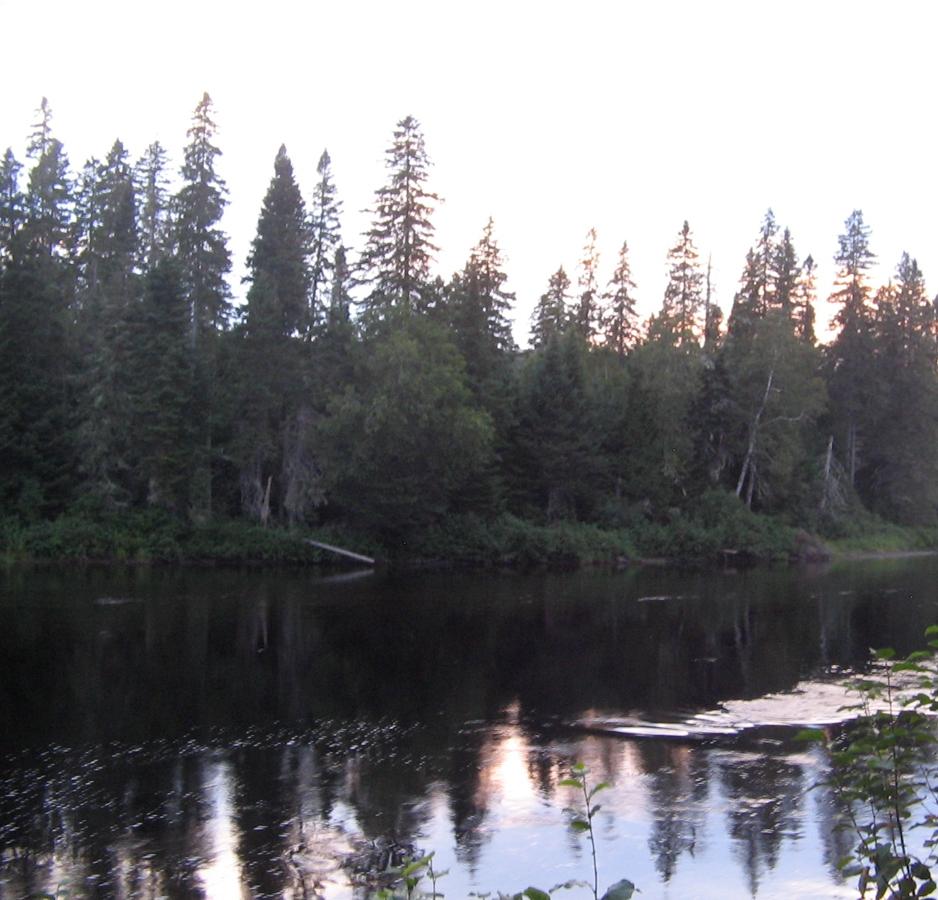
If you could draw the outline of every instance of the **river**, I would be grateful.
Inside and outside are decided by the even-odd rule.
[[[626,876],[639,886],[643,898],[830,898],[855,896],[835,868],[851,840],[835,830],[832,798],[816,784],[825,771],[825,752],[793,740],[800,724],[837,722],[845,673],[864,667],[871,646],[920,647],[925,626],[938,620],[938,559],[922,558],[736,572],[682,573],[662,569],[564,574],[431,574],[415,576],[153,568],[17,568],[0,573],[0,898],[20,898],[45,892],[69,897],[362,898],[369,873],[393,852],[434,851],[436,868],[449,870],[437,887],[448,898],[592,878],[589,842],[567,826],[576,791],[559,784],[579,761],[592,781],[610,781],[594,821],[601,888]],[[583,898],[591,892],[576,886],[558,897]]]

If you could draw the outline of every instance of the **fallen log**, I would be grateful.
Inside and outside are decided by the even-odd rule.
[[[304,542],[315,547],[373,566],[376,565],[375,559],[332,545],[304,538]]]

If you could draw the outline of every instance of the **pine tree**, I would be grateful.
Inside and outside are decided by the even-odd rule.
[[[598,280],[599,254],[596,245],[597,236],[595,228],[590,228],[579,267],[578,287],[579,291],[576,304],[572,314],[572,325],[584,340],[591,342],[599,332],[600,324],[600,314]]]
[[[564,331],[569,321],[569,298],[570,280],[562,266],[550,277],[547,291],[540,297],[532,315],[531,342],[533,348],[545,346],[551,337]]]
[[[393,311],[424,311],[433,303],[430,288],[430,265],[437,248],[433,243],[432,211],[440,197],[426,188],[430,165],[419,123],[411,115],[398,122],[391,147],[387,150],[385,164],[390,173],[389,182],[376,191],[373,225],[368,232],[360,263],[364,279],[372,288],[363,304],[363,317],[368,325],[382,321]]]
[[[307,321],[307,338],[311,337],[331,300],[330,278],[334,276],[334,259],[341,246],[340,222],[341,202],[337,200],[331,172],[331,160],[328,151],[324,150],[317,165],[318,181],[315,188],[309,216],[311,237],[310,241],[311,255],[309,306]]]
[[[679,234],[677,242],[668,253],[669,279],[661,312],[654,321],[655,336],[666,337],[682,346],[697,342],[700,327],[698,322],[702,300],[702,288],[704,277],[699,268],[699,254],[694,244],[689,224],[685,221]]]
[[[168,256],[170,241],[170,219],[167,166],[167,153],[158,140],[148,146],[144,154],[137,163],[134,170],[135,185],[138,202],[137,216],[139,229],[138,267],[143,271],[149,271],[161,260]]]
[[[619,252],[617,264],[603,297],[604,307],[601,316],[604,343],[620,354],[624,354],[638,343],[640,335],[634,292],[636,286],[632,279],[627,242],[623,242]]]

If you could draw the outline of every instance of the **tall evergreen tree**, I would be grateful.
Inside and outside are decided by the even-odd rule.
[[[12,255],[15,242],[25,220],[25,199],[19,186],[19,176],[22,166],[16,159],[11,149],[7,148],[0,165],[0,264]]]
[[[169,254],[170,232],[170,203],[168,191],[168,156],[158,140],[149,145],[134,169],[135,185],[138,202],[137,214],[139,233],[138,267],[143,271],[148,271]]]
[[[704,277],[699,267],[699,256],[687,221],[685,220],[675,245],[668,252],[669,276],[662,308],[653,325],[656,336],[662,337],[669,336],[670,340],[682,346],[697,342],[700,326],[699,321]]]
[[[310,242],[311,256],[309,300],[307,336],[311,337],[318,323],[328,308],[331,299],[330,280],[334,273],[335,256],[341,246],[340,220],[341,202],[337,200],[337,192],[332,179],[331,160],[328,151],[324,149],[317,166],[318,179],[314,192],[309,216],[311,237]]]
[[[870,381],[873,357],[873,314],[868,272],[875,258],[869,246],[869,228],[864,223],[861,211],[855,210],[846,220],[844,233],[839,238],[839,248],[834,260],[838,265],[834,291],[829,301],[839,308],[834,319],[840,329],[827,354],[828,386],[833,406],[835,440],[851,485],[855,485],[857,473],[861,464],[862,443],[871,392],[874,388]]]
[[[911,524],[933,523],[938,517],[938,459],[934,451],[938,438],[938,381],[934,326],[934,309],[926,293],[924,279],[916,261],[904,253],[897,267],[896,282],[879,289],[875,299],[875,361],[866,417],[870,422],[865,441],[863,466],[859,478],[865,498],[875,510],[892,519]]]
[[[600,302],[598,282],[599,252],[596,246],[597,236],[595,228],[591,228],[587,234],[587,239],[580,262],[579,268],[577,301],[572,314],[572,325],[585,341],[591,342],[599,332],[600,324]]]
[[[213,488],[213,432],[218,401],[218,387],[216,382],[218,334],[227,327],[231,314],[227,276],[231,266],[226,236],[219,224],[227,202],[225,184],[215,171],[215,163],[221,152],[213,143],[216,131],[211,98],[205,93],[194,111],[181,171],[183,185],[172,200],[173,223],[172,240],[175,257],[179,263],[183,289],[189,305],[190,345],[193,350],[198,403],[192,411],[200,427],[197,439],[200,450],[193,471],[193,484],[189,493],[194,517],[201,519],[211,515]]]
[[[131,500],[133,461],[130,455],[131,399],[128,391],[130,362],[128,321],[138,296],[134,270],[137,252],[136,207],[132,174],[122,142],[116,140],[104,163],[87,165],[79,209],[81,278],[78,323],[78,333],[82,355],[79,448],[87,488],[108,503],[125,503]]]
[[[624,241],[619,252],[617,263],[603,297],[604,303],[601,318],[604,343],[620,354],[624,354],[638,343],[640,335],[638,315],[635,304],[634,292],[636,287],[631,275],[628,244]]]
[[[804,341],[812,345],[816,342],[815,327],[816,278],[815,273],[816,266],[812,256],[808,255],[801,265],[796,285],[792,316],[795,324],[795,333]]]
[[[273,176],[261,210],[248,264],[251,282],[241,343],[236,454],[239,462],[243,512],[266,523],[272,513],[293,522],[303,518],[309,504],[316,501],[318,492],[318,471],[310,453],[311,414],[306,411],[304,381],[306,374],[298,340],[307,322],[309,287],[309,230],[305,206],[284,146],[280,148],[275,161]]]
[[[477,244],[473,249],[462,273],[455,276],[448,290],[447,310],[455,341],[466,363],[469,381],[477,396],[483,396],[493,387],[492,378],[498,376],[501,364],[515,348],[508,313],[515,298],[505,287],[507,278],[501,253],[493,234],[494,224],[490,217]]]
[[[550,277],[547,290],[539,299],[532,314],[531,337],[531,345],[536,348],[546,345],[551,336],[562,333],[569,322],[570,280],[562,266]]]
[[[190,313],[179,267],[175,261],[165,258],[156,261],[147,273],[140,306],[133,316],[135,332],[132,348],[133,370],[131,385],[133,401],[133,428],[139,468],[138,479],[143,485],[145,501],[149,505],[165,508],[181,516],[188,512],[198,429],[192,414],[195,389],[195,371],[190,343]]]
[[[371,289],[363,304],[363,315],[367,323],[382,321],[393,309],[407,312],[426,310],[432,303],[430,284],[430,265],[437,248],[433,242],[432,212],[440,197],[427,189],[430,162],[426,152],[424,138],[417,120],[408,115],[396,127],[391,145],[386,152],[385,164],[390,173],[388,183],[376,191],[373,223],[367,234],[359,265]]]
[[[228,287],[226,278],[231,266],[226,236],[219,224],[227,202],[227,190],[224,182],[215,171],[216,158],[222,153],[213,143],[216,131],[211,98],[205,93],[194,111],[181,171],[183,185],[173,199],[173,236],[176,256],[180,263],[183,281],[190,307],[190,333],[193,347],[198,348],[227,325],[231,312]]]
[[[27,197],[27,233],[30,244],[37,251],[48,257],[67,258],[70,250],[70,229],[72,209],[71,184],[68,159],[62,143],[51,134],[51,109],[46,98],[42,98],[38,120],[35,124],[28,144],[27,156],[34,161],[29,173]]]
[[[267,276],[279,307],[277,329],[282,336],[300,334],[306,321],[307,298],[310,290],[310,273],[309,269],[310,241],[304,201],[294,177],[292,164],[287,154],[285,146],[281,146],[274,162],[274,175],[264,200],[250,254],[248,258],[249,282],[262,272]]]

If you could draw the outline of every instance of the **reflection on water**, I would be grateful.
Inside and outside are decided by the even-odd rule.
[[[377,578],[324,582],[304,572],[282,575],[191,571],[14,571],[0,580],[0,898],[69,889],[74,897],[362,897],[374,873],[413,848],[434,849],[447,897],[589,877],[589,847],[566,827],[564,808],[576,804],[575,792],[559,785],[574,761],[585,761],[594,779],[612,781],[595,821],[602,880],[633,879],[648,897],[851,897],[835,873],[850,838],[836,830],[831,799],[813,786],[825,764],[822,754],[792,742],[792,722],[825,720],[839,702],[837,677],[866,660],[868,646],[889,643],[906,652],[918,645],[925,626],[937,618],[933,559],[812,573],[796,570],[709,575],[657,572],[493,577],[445,575],[397,581]]]

